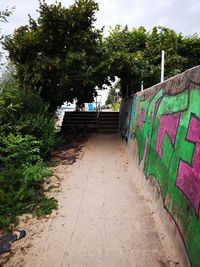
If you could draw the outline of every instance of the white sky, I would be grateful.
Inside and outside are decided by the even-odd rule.
[[[97,14],[97,19],[96,26],[100,28],[105,25],[107,30],[109,26],[114,26],[117,24],[128,25],[130,28],[133,27],[143,26],[149,30],[154,26],[160,25],[171,28],[186,35],[190,35],[194,33],[200,34],[200,0],[98,0],[100,10]],[[1,25],[2,30],[4,34],[11,34],[15,28],[25,24],[28,22],[28,12],[33,18],[37,18],[37,14],[36,10],[39,4],[37,0],[0,0],[0,11],[8,7],[10,8],[15,6],[16,8],[13,15],[9,18],[9,23]],[[62,4],[67,7],[75,1],[72,0],[61,0]],[[55,1],[51,0],[47,0],[46,3],[54,3]]]
[[[143,26],[148,30],[149,30],[158,25],[165,26],[175,30],[177,32],[181,32],[185,35],[191,35],[195,33],[200,34],[200,0],[98,0],[100,10],[97,14],[97,20],[96,25],[99,29],[105,25],[106,33],[111,25],[113,28],[116,24],[127,25],[130,27],[128,28]],[[28,13],[34,18],[37,18],[37,14],[36,9],[38,8],[39,4],[38,0],[0,0],[0,10],[1,10],[15,6],[16,8],[13,14],[9,19],[9,23],[1,23],[0,27],[3,34],[11,34],[15,28],[28,23]],[[58,0],[58,2],[62,2],[63,5],[67,7],[75,1],[72,0]],[[46,0],[47,3],[54,3],[54,0]]]

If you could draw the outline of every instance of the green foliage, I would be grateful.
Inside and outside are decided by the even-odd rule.
[[[40,151],[42,156],[45,157],[50,150],[54,145],[56,141],[55,123],[54,118],[55,117],[50,117],[45,114],[40,113],[35,115],[31,114],[25,114],[22,118],[23,123],[24,125],[22,130],[20,131],[24,132],[28,132],[32,135],[38,138],[36,139],[40,141]]]
[[[15,131],[16,129],[16,120],[17,116],[21,109],[22,105],[22,103],[20,97],[20,92],[19,92],[17,83],[9,69],[7,67],[5,71],[3,74],[1,79],[0,80],[0,107],[1,105],[0,114],[0,135],[2,132],[7,133],[10,131]]]
[[[140,81],[141,71],[144,67],[145,64],[143,60],[144,55],[144,51],[146,46],[147,35],[146,30],[142,27],[129,31],[128,27],[122,28],[118,25],[113,29],[111,30],[110,34],[106,39],[106,44],[109,52],[111,65],[110,70],[110,76],[118,76],[120,79],[122,96],[128,95],[134,87],[138,88]]]
[[[111,89],[107,102],[113,105],[114,110],[119,109],[119,104],[115,102],[115,87],[121,88],[121,97],[129,95],[139,90],[141,81],[143,81],[146,88],[158,82],[160,78],[161,49],[167,52],[165,64],[165,77],[168,78],[200,63],[200,38],[196,35],[185,37],[168,28],[162,27],[155,27],[148,33],[143,26],[130,30],[126,27],[116,26],[104,41],[102,37],[102,30],[96,30],[94,26],[95,14],[98,9],[98,4],[93,0],[77,0],[71,7],[65,8],[59,3],[48,5],[44,1],[40,2],[38,19],[34,20],[30,16],[28,25],[22,26],[16,30],[12,36],[6,37],[3,43],[9,53],[9,57],[12,63],[8,65],[0,80],[0,214],[0,227],[6,228],[12,223],[17,223],[17,215],[27,212],[32,212],[40,216],[50,213],[52,209],[57,207],[57,200],[45,198],[42,188],[43,179],[51,174],[43,161],[57,141],[54,126],[54,112],[64,101],[73,102],[75,98],[79,106],[85,102],[92,102],[93,98],[97,93],[96,88],[103,89],[105,84],[109,85],[116,75],[120,78],[120,83]],[[6,10],[0,13],[0,22],[6,22],[11,12]]]
[[[25,163],[25,162],[29,162],[33,163],[39,161],[37,160],[40,160],[39,152],[40,154],[39,144],[40,144],[34,137],[29,135],[25,135],[24,137],[20,134],[15,135],[11,133],[7,136],[0,136],[0,160],[1,164],[5,167],[11,166],[16,167],[21,165]]]
[[[49,213],[52,208],[56,207],[56,201],[51,199],[49,201],[44,195],[42,187],[43,179],[51,175],[51,171],[44,164],[43,159],[55,143],[56,137],[54,126],[54,118],[47,112],[47,108],[40,97],[28,91],[20,90],[19,86],[14,75],[15,71],[11,64],[3,74],[0,83],[0,102],[1,106],[0,113],[0,228],[7,229],[13,224],[18,223],[17,216],[24,213],[36,213],[40,211],[40,203],[46,202],[46,208],[42,206],[42,214]]]
[[[4,9],[6,10],[0,11],[0,22],[8,22],[7,18],[11,15],[14,9],[14,8],[13,6],[12,10],[9,10],[8,8]]]
[[[51,199],[49,200],[45,197],[42,189],[43,179],[51,175],[50,169],[45,166],[41,157],[40,156],[40,142],[35,139],[35,137],[28,135],[23,136],[20,134],[15,135],[11,133],[7,136],[0,136],[0,209],[0,227],[7,228],[9,225],[17,222],[17,216],[24,213],[29,213],[31,212],[45,214],[50,213],[51,209],[56,207],[56,201]]]
[[[120,107],[120,105],[117,101],[117,103],[112,103],[112,110],[115,111],[119,111]]]
[[[192,67],[200,64],[200,38],[196,35],[185,37],[166,27],[154,27],[151,31],[147,32],[143,27],[135,28],[129,30],[127,26],[123,28],[118,25],[113,29],[111,29],[110,34],[106,39],[106,44],[110,57],[110,70],[109,74],[112,76],[117,75],[120,79],[122,97],[127,96],[140,90],[141,81],[143,81],[145,88],[147,88],[161,81],[160,80],[161,51],[165,50],[166,54],[165,63],[165,77],[166,79],[182,72]]]
[[[23,177],[23,179],[21,179],[21,183],[18,191],[17,192],[17,197],[20,202],[23,202],[28,201],[31,203],[32,201],[37,202],[41,200],[42,196],[41,189],[41,185],[44,177],[47,177],[51,175],[51,173],[49,169],[45,167],[43,163],[38,163],[33,165],[29,163],[26,164],[22,166],[21,174]]]
[[[41,99],[37,97],[36,100],[40,100],[41,101],[36,101],[35,103],[35,97],[31,97],[31,98],[26,99],[23,104],[24,109],[22,114],[19,120],[18,121],[18,128],[20,128],[21,133],[25,134],[28,133],[33,136],[37,138],[38,141],[40,141],[40,156],[45,157],[49,152],[51,150],[55,143],[57,138],[55,130],[55,120],[54,116],[49,115],[47,108],[48,108],[41,100]],[[37,105],[39,104],[40,106]]]
[[[180,73],[184,70],[183,65],[186,59],[179,53],[179,50],[182,45],[183,38],[182,34],[177,34],[175,31],[165,27],[154,27],[151,32],[148,33],[148,35],[145,52],[144,54],[145,66],[143,78],[144,84],[150,86],[160,82],[161,62],[161,50],[165,50],[166,54],[165,61],[165,79],[169,78]]]
[[[10,11],[7,7],[6,9],[2,11],[0,9],[0,23],[4,23],[8,22],[8,18],[12,13],[14,9],[14,6]],[[1,49],[1,44],[4,37],[5,36],[0,35],[0,47]],[[1,61],[2,55],[3,53],[0,51],[0,59]],[[1,27],[0,29],[0,34],[1,32]],[[2,65],[1,63],[0,65]]]
[[[76,98],[79,104],[86,102],[91,102],[96,94],[95,86],[102,88],[104,83],[108,81],[107,76],[107,69],[108,65],[106,61],[108,55],[102,40],[102,31],[94,29],[95,13],[98,9],[97,3],[92,0],[80,0],[68,8],[63,7],[60,3],[54,4],[48,6],[45,2],[40,3],[39,12],[39,18],[35,21],[30,17],[28,25],[21,27],[15,31],[13,37],[8,37],[4,43],[5,48],[9,51],[10,60],[15,64],[21,88],[40,94],[43,100],[49,103],[49,108],[52,112],[65,101],[73,102]]]
[[[0,102],[1,106],[0,115],[0,132],[6,135],[11,131],[17,133],[19,132],[24,135],[28,134],[34,136],[40,143],[40,155],[44,157],[50,150],[53,146],[56,140],[55,124],[54,117],[48,111],[48,107],[43,101],[40,96],[31,92],[27,91],[27,92],[20,88],[13,74],[15,70],[12,65],[8,65],[6,71],[3,75],[0,84],[1,91],[0,96]]]
[[[0,194],[0,228],[7,228],[12,222],[12,224],[17,222],[17,216],[25,213],[29,213],[36,212],[39,208],[40,201],[45,198],[42,191],[42,185],[43,179],[51,174],[48,168],[47,168],[41,163],[39,162],[34,164],[26,163],[21,166],[17,168],[12,167],[8,168],[1,169],[0,174],[0,185],[1,189]]]
[[[120,90],[121,88],[120,81],[119,81],[116,83],[111,87],[110,88],[106,102],[106,105],[112,104],[116,102],[116,100],[117,94],[116,94],[115,90],[118,89]],[[120,96],[120,92],[118,95],[119,96]]]
[[[183,64],[184,69],[187,69],[197,65],[200,65],[200,39],[197,34],[194,34],[194,35],[186,37],[183,40],[181,47],[179,47],[179,52],[183,58],[184,57],[186,59]]]
[[[50,214],[51,213],[53,209],[57,209],[58,205],[57,200],[53,198],[48,198],[50,199],[44,198],[43,198],[40,203],[38,209],[36,211],[36,215],[39,217]]]

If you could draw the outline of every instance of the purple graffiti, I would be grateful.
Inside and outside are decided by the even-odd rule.
[[[142,109],[141,108],[140,115],[138,123],[138,126],[140,130],[141,132],[142,130],[142,126],[145,113],[145,111],[146,110]]]
[[[184,162],[180,160],[179,165],[178,173],[176,183],[177,187],[183,192],[188,199],[192,205],[194,209],[196,215],[198,215],[200,202],[200,121],[196,118],[192,116],[190,120],[188,132],[187,136],[187,140],[192,142],[196,144],[195,146],[192,163],[192,166],[191,166]]]
[[[161,96],[156,102],[154,112],[154,118],[156,118],[156,115],[161,102],[162,98]]]
[[[163,115],[161,116],[159,125],[158,130],[156,145],[156,151],[158,154],[161,159],[162,157],[162,144],[165,133],[167,134],[172,144],[173,145],[174,145],[177,129],[179,124],[180,116],[180,111],[179,113],[169,114]]]

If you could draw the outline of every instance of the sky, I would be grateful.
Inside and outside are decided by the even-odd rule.
[[[158,25],[165,26],[173,29],[177,32],[181,32],[185,35],[191,35],[197,32],[200,36],[200,0],[122,0],[96,0],[99,4],[99,11],[97,14],[97,18],[96,27],[98,28],[105,27],[107,33],[110,26],[114,27],[116,24],[127,25],[131,28],[136,27],[143,26],[148,30],[149,30]],[[0,25],[4,34],[11,34],[15,28],[28,23],[28,13],[34,18],[37,18],[37,14],[36,10],[38,7],[38,0],[0,0],[0,10],[1,10],[15,6],[16,8],[13,14],[9,19],[9,23],[3,24]],[[71,0],[57,0],[61,2],[66,8],[75,1]],[[47,3],[54,3],[54,0],[46,0]]]
[[[200,34],[200,0],[96,0],[99,4],[99,10],[95,17],[97,18],[96,25],[97,28],[101,28],[105,25],[105,34],[107,34],[110,26],[113,27],[117,24],[128,25],[130,29],[134,27],[144,26],[147,30],[151,30],[155,26],[161,25],[175,30],[177,33],[182,32],[184,36],[191,35],[195,33]],[[8,23],[0,23],[1,33],[5,34],[12,34],[15,28],[28,23],[28,13],[35,19],[37,18],[38,14],[36,11],[39,6],[38,0],[0,0],[0,10],[3,10],[8,7],[9,8],[16,7],[10,18]],[[57,0],[60,2],[66,7],[67,7],[75,2],[72,0]],[[46,0],[47,3],[55,3],[55,0]],[[105,93],[103,95],[103,101],[107,97]]]

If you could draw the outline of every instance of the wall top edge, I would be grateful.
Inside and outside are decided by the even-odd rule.
[[[166,94],[176,94],[184,90],[194,88],[199,88],[200,90],[200,65],[199,65],[189,69],[182,73],[172,77],[161,83],[156,84],[148,88],[131,95],[125,98],[126,99],[133,97],[136,95],[142,98],[145,98],[155,93],[161,89],[162,88]]]

